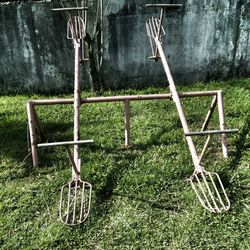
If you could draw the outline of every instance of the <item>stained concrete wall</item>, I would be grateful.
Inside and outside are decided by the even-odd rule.
[[[167,11],[164,23],[166,34],[164,38],[164,48],[175,79],[177,83],[188,83],[199,81],[237,76],[250,76],[250,0],[206,0],[202,1],[196,0],[185,0],[183,9]],[[50,8],[59,6],[57,1],[50,1],[23,1],[4,3],[0,3],[0,93],[23,91],[58,92],[64,92],[72,89],[73,75],[73,52],[72,45],[65,37],[66,26],[65,21],[61,15],[52,12]],[[175,1],[121,0],[107,0],[103,2],[109,3],[105,16],[105,51],[104,70],[105,88],[111,88],[142,87],[151,85],[162,85],[166,83],[165,75],[160,62],[154,63],[147,59],[150,54],[150,46],[145,30],[145,22],[149,16],[155,13],[156,9],[144,9],[145,4],[149,2],[178,2]],[[89,86],[85,69],[82,73],[82,82],[85,87]]]

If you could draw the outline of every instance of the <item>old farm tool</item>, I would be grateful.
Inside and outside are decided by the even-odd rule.
[[[74,46],[75,65],[74,76],[74,140],[72,141],[61,142],[43,143],[37,145],[38,147],[65,146],[72,166],[72,178],[70,182],[61,187],[61,191],[59,211],[61,221],[68,225],[75,225],[84,222],[89,215],[91,203],[91,195],[92,187],[90,183],[81,180],[80,173],[81,162],[80,155],[80,144],[93,143],[93,140],[80,140],[80,113],[81,99],[80,94],[79,71],[80,53],[81,41],[85,36],[85,24],[82,18],[78,16],[73,16],[68,13],[73,10],[78,11],[86,8],[80,7],[75,8],[64,8],[52,9],[56,11],[67,11],[69,18],[67,25],[67,38],[73,40]],[[73,155],[69,147],[70,145],[74,145],[74,152]]]
[[[72,164],[72,180],[67,184],[63,186],[61,190],[60,209],[60,217],[63,222],[67,224],[73,225],[81,223],[86,219],[88,215],[90,210],[91,198],[91,193],[92,187],[90,183],[81,180],[80,175],[80,167],[81,163],[80,156],[80,148],[79,144],[74,144],[74,156],[73,158],[69,148],[67,148],[68,155]],[[78,16],[71,16],[67,24],[67,39],[73,39],[74,44],[75,56],[75,69],[74,92],[74,141],[76,142],[80,140],[80,109],[81,101],[80,92],[79,75],[80,43],[81,39],[85,36],[85,27],[84,22],[82,18]]]
[[[222,134],[222,142],[225,141],[225,134],[239,131],[235,129],[229,130],[222,129],[220,130],[206,130],[210,118],[210,114],[209,112],[201,131],[195,132],[190,132],[180,99],[172,76],[170,70],[162,45],[162,36],[165,32],[162,26],[164,13],[164,8],[177,8],[182,6],[179,4],[147,4],[146,7],[161,7],[160,17],[152,17],[147,20],[146,25],[147,34],[149,38],[153,54],[154,55],[149,58],[157,61],[160,57],[168,80],[172,98],[176,106],[178,113],[186,138],[195,168],[193,175],[189,178],[191,185],[203,207],[212,212],[217,213],[227,211],[230,207],[230,202],[227,195],[221,180],[218,174],[206,171],[202,165],[202,160],[211,138],[211,135],[216,134]],[[202,135],[207,135],[208,137],[203,149],[201,155],[198,155],[193,141],[192,136],[199,136]],[[219,91],[213,102],[211,109],[214,109],[216,102],[222,107],[221,93]],[[224,117],[223,110],[219,108],[219,113],[220,119],[224,121]]]

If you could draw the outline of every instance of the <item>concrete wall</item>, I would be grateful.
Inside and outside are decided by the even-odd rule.
[[[237,76],[250,76],[250,0],[203,0],[186,0],[182,9],[167,12],[164,24],[166,35],[164,39],[164,46],[176,83],[184,83]],[[71,90],[73,85],[73,52],[72,45],[65,37],[66,25],[62,15],[53,13],[50,9],[59,6],[58,1],[23,1],[4,3],[0,3],[0,93],[27,91],[54,92],[63,92]],[[109,3],[105,17],[105,47],[104,74],[106,88],[118,88],[139,87],[157,85],[162,85],[166,83],[165,76],[160,62],[155,63],[147,59],[150,54],[150,47],[145,28],[146,19],[156,10],[144,8],[145,4],[151,2],[178,2],[176,1],[120,0],[104,0]],[[85,87],[89,87],[86,71],[82,71],[82,82]]]

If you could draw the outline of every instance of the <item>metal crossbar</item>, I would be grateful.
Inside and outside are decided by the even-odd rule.
[[[229,129],[227,130],[213,130],[201,131],[193,132],[185,133],[185,136],[200,136],[212,134],[226,134],[233,133],[237,133],[240,131],[237,129]]]
[[[182,4],[147,4],[144,6],[149,7],[153,7],[168,8],[177,8],[182,7]]]
[[[67,7],[63,8],[53,8],[52,11],[75,11],[84,10],[88,10],[88,7],[73,7],[65,8]]]
[[[75,145],[87,144],[92,143],[95,141],[93,140],[79,140],[77,141],[71,141],[59,142],[43,143],[37,144],[38,147],[47,147],[60,146]]]

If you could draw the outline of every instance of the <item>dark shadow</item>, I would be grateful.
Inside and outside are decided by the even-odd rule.
[[[250,114],[249,114],[245,117],[244,122],[242,128],[240,128],[240,130],[237,141],[236,142],[236,151],[232,154],[232,159],[227,170],[230,169],[230,171],[237,171],[238,166],[242,158],[243,153],[247,151],[250,147],[250,143],[247,140],[250,129]],[[227,181],[224,185],[228,185],[229,189],[233,191],[230,194],[230,199],[233,205],[234,202],[235,203],[240,200],[243,200],[249,196],[248,191],[249,193],[249,187],[243,185],[242,183],[246,183],[249,181],[243,179],[241,179],[245,177],[240,174],[239,175],[239,179],[235,178],[231,183],[228,178],[223,177],[227,177],[223,175],[221,176]]]

